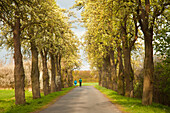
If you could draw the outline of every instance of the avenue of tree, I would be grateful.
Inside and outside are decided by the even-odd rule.
[[[32,91],[33,99],[41,98],[40,91],[40,82],[39,78],[40,75],[38,62],[41,60],[43,67],[43,90],[45,96],[52,92],[61,91],[61,88],[65,86],[64,82],[67,82],[68,86],[72,86],[73,81],[72,72],[75,69],[79,67],[80,63],[79,59],[80,57],[78,54],[79,50],[78,49],[80,42],[71,30],[72,24],[69,20],[69,16],[73,13],[65,9],[61,9],[60,7],[56,5],[56,0],[1,0],[0,3],[0,41],[1,47],[5,47],[12,50],[14,54],[14,64],[15,62],[14,70],[15,92],[15,104],[25,104],[25,76],[23,64],[23,55],[27,55],[31,53],[32,62],[31,77]],[[50,81],[47,65],[48,61],[51,62],[51,79]],[[48,82],[51,81],[51,83]]]
[[[86,30],[84,37],[85,50],[87,53],[90,64],[93,70],[97,71],[99,76],[99,85],[116,91],[121,95],[132,97],[138,93],[140,93],[143,105],[150,105],[153,100],[170,106],[170,45],[170,38],[169,36],[170,26],[169,22],[170,18],[170,7],[169,9],[170,1],[168,0],[89,0],[76,0],[76,4],[72,7],[75,8],[82,9],[82,21]],[[78,49],[80,42],[71,30],[72,26],[72,22],[69,21],[70,17],[75,15],[66,9],[62,9],[57,5],[55,0],[0,0],[0,47],[10,49],[14,54],[14,70],[15,92],[15,104],[22,104],[26,103],[25,96],[25,72],[23,64],[23,56],[31,56],[32,63],[31,74],[31,82],[33,99],[41,98],[40,91],[40,81],[39,62],[41,62],[43,67],[43,91],[45,96],[52,92],[61,91],[61,88],[72,86],[73,80],[72,71],[80,67],[80,58]],[[140,78],[139,80],[134,73],[136,68],[132,64],[138,63],[140,62],[144,63]],[[154,51],[158,58],[159,58],[158,63],[154,63]],[[139,42],[144,40],[144,53],[142,52],[143,45]],[[51,78],[49,75],[48,61],[50,64]],[[142,59],[143,53],[144,55],[144,59]]]
[[[161,59],[167,62],[164,64],[169,66],[169,34],[167,34],[169,27],[169,20],[170,18],[168,13],[170,12],[169,8],[170,0],[77,0],[75,5],[72,7],[75,8],[82,9],[82,20],[87,30],[84,36],[85,43],[86,47],[86,51],[88,55],[88,58],[92,68],[98,71],[99,79],[99,84],[104,87],[112,89],[116,91],[120,94],[129,97],[134,97],[134,81],[136,81],[134,75],[134,71],[132,67],[132,53],[139,50],[142,46],[137,43],[136,44],[137,40],[144,40],[144,50],[145,54],[144,61],[144,68],[143,81],[142,102],[143,105],[151,105],[153,97],[154,84],[158,81],[154,81],[155,77],[154,76],[153,49],[153,42],[155,42],[155,49],[159,54],[165,58]],[[168,68],[166,68],[166,72],[162,77],[170,79]],[[167,83],[165,88],[167,91],[170,87],[168,85],[169,82],[165,80],[166,81],[161,81]],[[170,96],[165,97],[170,93],[165,91],[167,95],[161,95],[167,99],[170,99]]]

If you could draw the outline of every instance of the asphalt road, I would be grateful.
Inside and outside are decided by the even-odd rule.
[[[40,112],[41,113],[121,113],[107,98],[96,89],[94,87],[90,86],[81,86],[83,87],[78,87],[74,89],[70,92],[62,97],[58,100],[52,105]]]

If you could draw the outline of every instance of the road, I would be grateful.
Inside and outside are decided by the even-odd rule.
[[[45,109],[40,112],[41,113],[122,113],[100,92],[98,90],[91,86],[81,86],[83,87],[78,87],[74,89],[70,92],[62,97],[58,100],[52,105]]]

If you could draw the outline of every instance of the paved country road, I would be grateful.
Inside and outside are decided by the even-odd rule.
[[[94,87],[90,86],[81,86],[83,87],[78,87],[74,89],[70,92],[62,97],[58,100],[52,105],[40,112],[41,113],[121,113],[107,98],[96,89]]]

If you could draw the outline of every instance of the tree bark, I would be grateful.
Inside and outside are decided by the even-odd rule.
[[[99,78],[99,85],[102,86],[102,70],[101,66],[98,70]]]
[[[62,59],[61,54],[59,54],[59,70],[60,76],[61,88],[64,88],[63,75],[62,77],[61,70],[61,57]]]
[[[108,53],[105,58],[102,60],[104,60],[103,67],[103,74],[102,72],[103,76],[103,80],[104,84],[103,82],[104,87],[108,88],[109,89],[113,88],[112,87],[111,73],[110,66],[111,68],[110,61],[110,56]]]
[[[65,68],[63,72],[65,73],[63,73],[64,81],[64,88],[69,87],[69,81],[68,83],[69,80],[68,69]]]
[[[107,83],[106,78],[106,66],[105,62],[103,62],[102,69],[102,78],[101,76],[102,80],[102,87],[106,87],[107,86],[106,83],[107,85],[106,81]],[[104,61],[104,58],[103,59]]]
[[[124,80],[124,73],[122,59],[122,54],[120,46],[118,45],[117,49],[118,55],[119,68],[118,79],[118,94],[123,95],[125,94],[125,90],[123,89],[125,89]]]
[[[124,49],[124,57],[125,71],[125,75],[126,85],[125,96],[129,97],[133,97],[133,85],[134,75],[131,64],[131,57],[129,48],[125,48],[127,49]]]
[[[152,33],[151,33],[147,31],[146,30],[144,34],[145,44],[145,53],[144,68],[144,78],[143,89],[142,104],[145,105],[150,105],[152,103],[153,93],[153,74],[154,70],[153,55],[153,51],[152,40],[153,36]]]
[[[49,82],[49,78],[47,64],[47,51],[44,50],[43,52],[41,49],[41,55],[43,66],[43,87],[44,95],[48,95],[50,93]]]
[[[114,52],[112,49],[110,52],[110,57],[112,62],[111,63],[111,71],[112,75],[111,73],[112,77],[113,78],[111,78],[113,82],[112,85],[113,83],[113,88],[111,88],[115,91],[117,91],[117,74],[116,65],[115,61]]]
[[[57,91],[56,80],[56,73],[55,60],[54,56],[51,52],[50,54],[51,60],[51,92],[56,92]]]
[[[138,9],[137,10],[139,22],[142,30],[144,34],[145,50],[144,68],[144,76],[143,89],[142,104],[145,105],[150,105],[152,103],[153,93],[153,74],[154,70],[153,55],[153,47],[152,43],[153,37],[153,23],[154,25],[155,18],[152,19],[152,21],[149,21],[150,6],[150,2],[149,0],[145,0],[145,5],[143,8],[141,0],[137,0],[138,5]]]
[[[73,70],[70,70],[70,78],[71,76],[70,81],[70,87],[74,86],[73,85]]]
[[[122,27],[122,32],[123,36],[122,38],[123,42],[123,46],[124,60],[125,69],[124,70],[125,74],[124,72],[126,84],[125,96],[128,97],[133,97],[133,83],[134,75],[131,64],[131,45],[129,40],[128,39],[126,29],[127,29],[126,24],[127,18],[125,15],[124,20]]]
[[[14,63],[15,61],[14,73],[15,89],[15,102],[16,106],[18,104],[24,104],[26,102],[25,99],[25,88],[24,90],[25,85],[24,81],[25,79],[25,75],[23,65],[21,50],[20,35],[21,34],[20,31],[20,18],[16,18],[15,24],[13,30],[13,34],[14,38],[13,36],[14,46]],[[17,11],[16,13],[16,17],[18,15]]]
[[[32,91],[33,99],[36,99],[41,97],[40,94],[40,83],[39,78],[40,74],[39,76],[38,60],[38,51],[35,44],[35,40],[33,40],[31,41],[31,45],[32,59],[32,64],[31,77],[32,87]]]
[[[56,59],[54,60],[56,60],[56,64],[57,76],[57,90],[60,91],[61,91],[62,86],[61,81],[61,73],[60,62],[59,55],[60,54],[56,55]]]
[[[72,72],[69,68],[67,72],[68,76],[67,74],[68,80],[68,87],[71,87],[73,82],[72,81]]]

